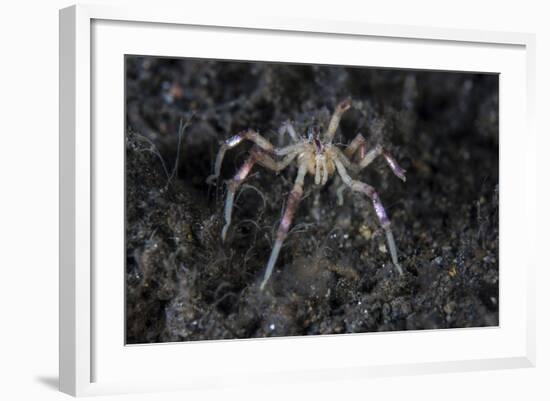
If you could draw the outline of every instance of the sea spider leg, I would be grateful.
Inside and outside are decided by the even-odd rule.
[[[369,165],[378,156],[382,155],[394,174],[403,181],[407,181],[405,175],[406,171],[399,166],[397,162],[381,145],[377,145],[377,146],[362,156],[360,153],[360,158],[358,162],[359,167],[359,171],[363,169]],[[361,143],[364,143],[365,139],[361,134],[358,134],[354,140],[349,145],[345,152],[348,157],[352,157],[351,156],[355,150],[351,146],[354,142],[359,143],[359,149],[361,149]]]
[[[235,193],[238,188],[250,172],[255,163],[258,161],[259,153],[254,149],[253,149],[246,160],[233,178],[227,182],[228,191],[226,197],[224,212],[225,222],[221,235],[223,241],[225,241],[227,231],[231,223],[232,212]]]
[[[283,156],[303,148],[303,144],[299,143],[281,148],[276,148],[266,139],[258,133],[252,130],[248,130],[229,138],[223,142],[216,157],[214,173],[207,178],[207,183],[210,183],[219,177],[222,163],[225,154],[228,149],[232,149],[246,139],[252,142],[261,149],[267,152],[273,153],[280,156]]]
[[[284,156],[293,153],[302,151],[304,148],[304,143],[298,142],[299,143],[289,145],[285,147],[273,149],[272,153],[278,156]]]
[[[224,141],[219,150],[217,154],[215,163],[214,174],[207,178],[207,182],[210,183],[215,179],[219,178],[222,163],[225,153],[229,149],[233,148],[239,144],[246,139],[251,141],[257,145],[260,148],[266,151],[271,152],[274,148],[272,144],[258,133],[252,130],[248,130],[240,133],[231,137]]]
[[[273,171],[278,172],[282,170],[288,166],[296,157],[300,153],[297,151],[288,154],[281,160],[275,160],[268,155],[269,154],[262,153],[258,160],[258,164],[259,164]]]
[[[401,275],[404,273],[398,261],[397,254],[397,249],[392,231],[390,227],[391,225],[390,221],[382,204],[378,195],[373,187],[360,181],[354,180],[350,177],[341,161],[337,157],[334,161],[338,172],[345,184],[350,187],[353,191],[360,192],[368,196],[371,200],[380,223],[385,232],[388,245],[393,264]]]
[[[368,166],[374,159],[380,155],[382,155],[394,174],[403,181],[407,181],[405,175],[406,171],[399,166],[397,162],[388,152],[384,150],[382,146],[378,145],[367,153],[365,153],[365,147],[366,141],[362,134],[358,134],[350,143],[343,152],[346,157],[351,159],[357,150],[359,151],[358,172]]]
[[[307,163],[303,160],[299,166],[298,173],[293,188],[288,197],[287,204],[276,235],[276,239],[264,274],[264,277],[260,286],[260,290],[263,290],[271,275],[283,243],[287,235],[292,220],[302,196],[303,190],[304,178],[307,172]]]
[[[328,166],[326,158],[323,156],[321,160],[322,170],[322,176],[321,185],[323,186],[327,183],[329,175]]]
[[[331,143],[333,139],[340,122],[341,117],[345,112],[347,110],[351,107],[351,99],[346,99],[338,104],[335,109],[333,113],[330,121],[326,131],[323,136],[323,142],[326,144]]]
[[[359,150],[359,160],[361,160],[365,157],[366,147],[366,140],[362,134],[357,134],[356,136],[349,144],[345,149],[344,152],[347,158],[351,159],[357,150]]]
[[[357,135],[344,150],[344,154],[350,159],[358,149],[359,151],[358,171],[360,171],[366,167],[378,156],[382,155],[394,174],[403,181],[407,181],[405,175],[406,171],[399,166],[397,162],[388,152],[384,150],[382,146],[378,145],[367,153],[365,155],[365,145],[366,141],[362,134],[357,134]]]
[[[250,172],[253,166],[257,163],[276,172],[280,171],[288,166],[298,154],[297,152],[288,154],[282,161],[276,161],[268,155],[255,147],[251,151],[249,156],[235,175],[228,183],[228,190],[224,210],[225,224],[221,232],[222,241],[225,241],[227,231],[231,223],[232,212],[235,194],[240,185]]]
[[[338,158],[345,168],[350,170],[354,172],[354,173],[358,172],[358,167],[356,164],[352,164],[344,152],[342,152],[338,147],[332,147],[333,151],[335,154],[336,158]],[[344,203],[343,193],[348,186],[339,179],[337,186],[336,192],[337,200],[337,204],[341,207]]]
[[[338,206],[343,206],[344,204],[344,199],[343,194],[345,190],[348,187],[340,180],[338,180],[337,183],[336,194],[337,198],[337,202]]]
[[[285,121],[281,126],[279,130],[279,137],[281,141],[284,137],[285,134],[288,134],[291,138],[293,142],[298,142],[299,138],[300,139],[293,126],[290,122],[291,121]]]

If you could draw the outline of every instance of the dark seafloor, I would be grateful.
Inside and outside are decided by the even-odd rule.
[[[140,343],[382,331],[491,326],[499,324],[498,225],[498,75],[178,59],[126,56],[126,343]],[[336,141],[345,145],[359,132],[366,136],[369,147],[381,142],[408,172],[406,184],[396,178],[380,159],[355,177],[375,186],[389,214],[405,276],[397,275],[386,249],[385,238],[368,199],[346,190],[343,206],[338,206],[334,178],[319,190],[308,176],[303,199],[265,292],[258,291],[283,207],[296,173],[295,164],[278,174],[257,166],[238,193],[227,241],[221,242],[225,180],[235,173],[251,145],[245,143],[227,152],[218,186],[206,185],[221,140],[251,127],[279,146],[289,142],[276,133],[283,122],[290,119],[301,134],[313,122],[325,124],[337,102],[351,96],[354,107],[344,115]]]

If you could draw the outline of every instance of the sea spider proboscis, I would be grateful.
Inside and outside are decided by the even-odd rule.
[[[257,132],[252,130],[247,130],[231,137],[223,142],[217,154],[213,175],[208,178],[208,182],[218,178],[225,152],[239,144],[245,139],[255,143],[245,162],[231,180],[227,182],[228,189],[224,211],[225,223],[221,235],[224,242],[230,225],[235,193],[256,163],[275,172],[279,172],[296,160],[298,171],[293,188],[289,194],[285,209],[276,235],[276,239],[260,287],[262,291],[270,277],[302,196],[305,176],[309,174],[313,176],[316,185],[324,186],[332,175],[337,172],[344,184],[352,190],[365,194],[371,200],[378,219],[385,232],[392,262],[400,275],[404,273],[398,261],[397,249],[388,216],[377,193],[373,187],[363,182],[354,179],[349,175],[348,170],[357,173],[366,167],[377,157],[382,155],[394,174],[402,180],[406,181],[405,172],[391,155],[380,144],[367,152],[365,138],[359,133],[349,144],[342,149],[332,142],[343,114],[351,107],[351,99],[346,99],[336,106],[327,128],[321,136],[319,129],[309,128],[307,138],[297,134],[290,122],[284,123],[281,129],[282,134],[288,133],[293,143],[285,147],[277,148]],[[356,161],[352,161],[356,154]]]

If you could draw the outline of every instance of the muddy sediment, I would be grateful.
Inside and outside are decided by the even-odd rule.
[[[498,225],[498,75],[481,74],[175,59],[129,56],[126,60],[126,279],[127,343],[137,343],[448,328],[492,326],[499,324]],[[221,240],[226,179],[231,177],[243,162],[251,146],[245,143],[227,152],[218,185],[207,185],[220,141],[247,128],[255,129],[278,146],[286,145],[289,139],[278,134],[279,127],[289,119],[300,134],[313,124],[326,125],[335,104],[349,96],[354,104],[342,119],[335,141],[345,146],[360,132],[367,138],[368,149],[381,143],[407,171],[406,183],[394,176],[383,160],[377,160],[354,177],[375,187],[390,217],[404,275],[400,276],[392,265],[385,238],[368,198],[345,190],[343,206],[338,204],[336,178],[320,189],[307,177],[303,196],[273,274],[264,292],[259,290],[282,211],[296,174],[295,164],[278,174],[257,166],[237,193],[232,224],[225,242]]]

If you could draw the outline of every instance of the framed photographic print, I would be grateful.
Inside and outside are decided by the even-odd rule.
[[[533,97],[533,35],[284,19],[219,17],[77,5],[60,12],[61,237],[60,292],[60,390],[80,395],[280,382],[529,366],[534,364],[534,332],[532,258],[534,170],[534,135],[530,127]]]

